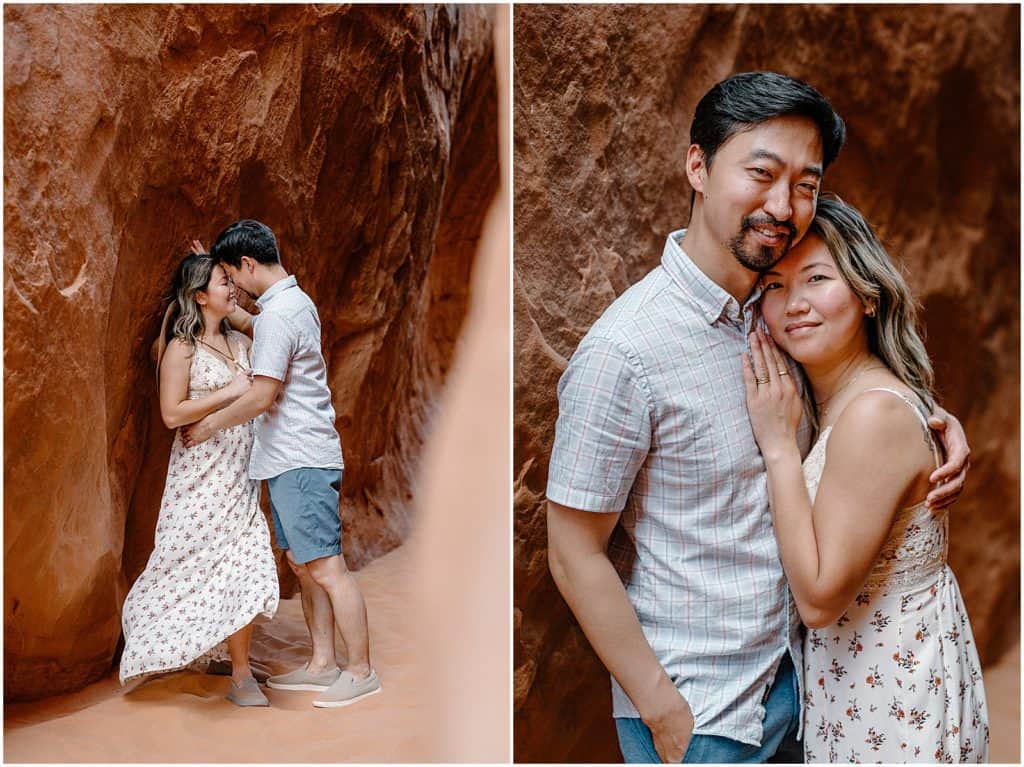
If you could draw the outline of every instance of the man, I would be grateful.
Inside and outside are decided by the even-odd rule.
[[[222,230],[211,250],[240,289],[256,299],[261,312],[253,318],[252,387],[234,403],[187,428],[182,435],[188,448],[209,439],[215,432],[256,418],[256,432],[250,463],[250,478],[267,482],[276,537],[300,583],[303,612],[312,639],[312,657],[305,667],[267,680],[275,689],[323,691],[312,705],[323,708],[345,706],[381,690],[380,682],[370,663],[366,608],[358,585],[348,569],[341,551],[341,529],[338,505],[343,460],[321,347],[321,325],[314,304],[282,266],[274,233],[259,221],[242,220]],[[348,664],[343,672],[336,667],[334,638],[335,621],[348,650]]]
[[[669,235],[660,265],[616,300],[583,338],[559,384],[559,413],[547,487],[550,568],[555,581],[612,677],[613,710],[621,748],[626,762],[801,762],[801,625],[787,587],[771,525],[765,468],[748,423],[740,360],[753,325],[758,273],[774,265],[808,230],[824,172],[845,143],[845,125],[825,99],[807,84],[773,73],[743,73],[715,85],[697,105],[685,164],[694,194],[690,227]],[[962,487],[968,446],[957,421],[942,411],[951,428],[945,442],[951,461],[935,474],[953,480],[928,496],[933,505],[948,505]],[[621,518],[625,545],[607,543]]]

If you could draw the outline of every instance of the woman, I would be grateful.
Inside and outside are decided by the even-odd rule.
[[[193,450],[183,447],[180,431],[175,434],[157,526],[154,552],[125,601],[122,615],[125,643],[120,669],[121,684],[132,678],[185,667],[226,639],[232,666],[229,700],[241,706],[269,705],[252,674],[248,658],[253,618],[260,613],[272,618],[278,603],[278,584],[267,524],[259,508],[259,483],[249,480],[248,467],[253,438],[251,423],[228,429]],[[185,258],[176,274],[172,304],[163,322],[158,363],[161,415],[167,427],[177,429],[229,404],[250,388],[249,338],[231,329],[226,318],[236,310],[236,289],[223,268],[207,254],[192,254]]]
[[[924,505],[929,475],[942,460],[925,420],[933,406],[932,369],[915,327],[916,309],[907,286],[860,213],[840,201],[822,198],[809,234],[763,278],[761,308],[770,337],[759,329],[751,338],[751,355],[743,360],[751,422],[767,468],[771,509],[782,562],[801,616],[809,629],[804,648],[805,707],[804,740],[806,761],[977,762],[986,760],[988,740],[987,714],[979,661],[957,582],[947,564],[947,516]],[[819,437],[802,465],[796,431],[805,411]],[[795,383],[780,348],[802,366],[802,387]]]

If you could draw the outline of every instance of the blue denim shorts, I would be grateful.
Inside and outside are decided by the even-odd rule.
[[[781,662],[765,703],[765,714],[761,747],[714,735],[693,734],[683,759],[683,763],[712,763],[725,764],[748,763],[803,763],[804,759],[802,741],[797,740],[801,715],[798,682],[791,657],[787,651]],[[615,722],[621,750],[626,763],[660,763],[650,731],[640,718],[617,718]]]
[[[271,512],[278,546],[289,551],[293,561],[300,564],[341,553],[341,527],[339,501],[342,473],[339,469],[298,468],[268,479]]]

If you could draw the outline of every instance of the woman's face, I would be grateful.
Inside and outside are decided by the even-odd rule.
[[[232,313],[236,307],[237,293],[235,286],[221,265],[217,265],[212,270],[210,280],[205,290],[197,292],[197,299],[200,304],[218,316],[226,316]]]
[[[764,291],[761,301],[763,315],[773,340],[799,363],[814,365],[826,364],[831,360],[845,359],[860,347],[867,348],[867,335],[864,320],[865,306],[843,279],[827,246],[817,235],[809,234],[762,278]]]

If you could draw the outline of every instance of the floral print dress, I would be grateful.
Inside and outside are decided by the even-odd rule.
[[[864,586],[852,605],[831,627],[808,630],[804,648],[805,683],[804,728],[805,762],[945,763],[987,761],[989,734],[987,710],[979,660],[957,581],[947,564],[948,522],[946,512],[934,513],[920,504],[898,512],[887,540]],[[803,463],[803,471],[812,503],[824,468],[829,429],[825,429]],[[902,398],[926,425],[926,418],[910,400],[895,390],[881,388]]]
[[[155,545],[146,567],[129,592],[121,612],[125,641],[119,675],[122,684],[136,677],[182,668],[213,651],[230,635],[249,624],[259,613],[271,618],[277,609],[279,588],[267,523],[259,507],[259,483],[248,479],[249,458],[253,440],[253,423],[247,423],[218,432],[210,440],[190,449],[184,448],[179,430],[174,437],[155,535]],[[189,399],[196,399],[230,383],[236,374],[235,367],[197,343],[190,367]],[[236,367],[247,369],[248,359],[238,332],[228,334],[236,354]]]

